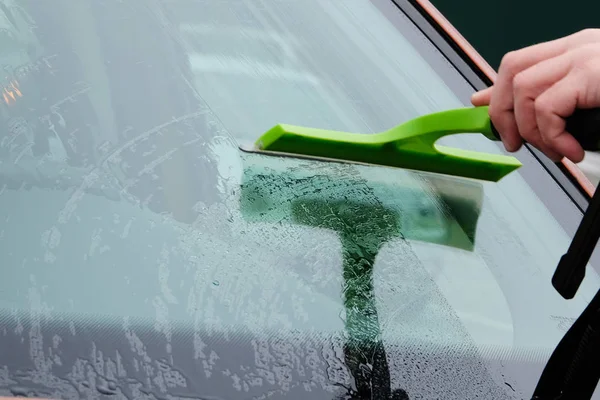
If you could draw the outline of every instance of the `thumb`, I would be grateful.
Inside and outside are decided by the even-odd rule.
[[[491,96],[492,96],[493,86],[490,87],[475,93],[472,95],[471,100],[472,104],[477,107],[478,106],[485,106],[490,104]]]

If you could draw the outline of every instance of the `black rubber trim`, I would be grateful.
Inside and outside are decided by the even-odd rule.
[[[424,9],[420,6],[416,0],[390,0],[400,9],[431,42],[439,51],[456,69],[475,90],[480,90],[490,86],[492,82],[477,66],[464,51]],[[533,147],[527,145],[525,146],[577,206],[583,213],[587,207],[591,198],[571,173],[561,164],[553,163]]]

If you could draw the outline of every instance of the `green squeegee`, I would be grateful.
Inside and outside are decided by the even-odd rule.
[[[490,154],[434,145],[437,140],[447,135],[463,133],[479,133],[494,141],[499,141],[500,137],[490,121],[487,106],[455,109],[421,116],[380,133],[370,134],[361,134],[327,130],[281,124],[277,125],[265,133],[257,140],[252,148],[240,147],[243,151],[300,158],[322,159],[330,161],[360,163],[403,168],[498,182],[502,178],[522,165],[515,157]],[[579,110],[572,116],[567,119],[567,128],[580,141],[586,150],[598,150],[598,123],[599,109]]]

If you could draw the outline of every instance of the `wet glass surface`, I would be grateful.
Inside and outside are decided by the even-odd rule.
[[[71,1],[4,0],[0,21],[2,87],[0,149],[0,394],[69,398],[338,399],[526,398],[553,347],[596,291],[599,276],[591,270],[577,299],[567,302],[554,292],[549,279],[570,238],[519,171],[496,184],[401,170],[259,156],[240,152],[238,147],[280,122],[371,134],[423,113],[461,106],[471,90],[424,38],[415,46],[396,25],[420,35],[407,18],[388,2],[350,1],[137,0]],[[522,152],[523,169],[536,174],[536,186],[562,204],[563,218],[580,218],[576,208],[530,155]],[[445,144],[500,154],[498,145],[466,135],[444,139]],[[425,50],[437,60],[435,64],[421,55]]]

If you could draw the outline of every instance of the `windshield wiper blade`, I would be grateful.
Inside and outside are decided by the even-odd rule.
[[[600,290],[593,299],[562,339],[549,359],[539,380],[531,400],[590,400],[600,379],[600,323]]]
[[[552,283],[555,289],[566,299],[572,299],[578,290],[585,276],[585,270],[600,237],[600,191],[596,191],[592,198],[576,232],[567,252],[562,256],[552,279]]]
[[[587,400],[592,398],[597,385],[600,380],[600,346],[600,289],[593,299],[568,331],[555,349],[547,363],[536,387],[532,400],[563,400],[570,399]],[[553,276],[552,283],[555,289],[566,299],[572,299],[577,292],[585,276],[586,268],[600,237],[600,191],[596,191],[593,196],[575,234],[567,252],[562,256]]]

